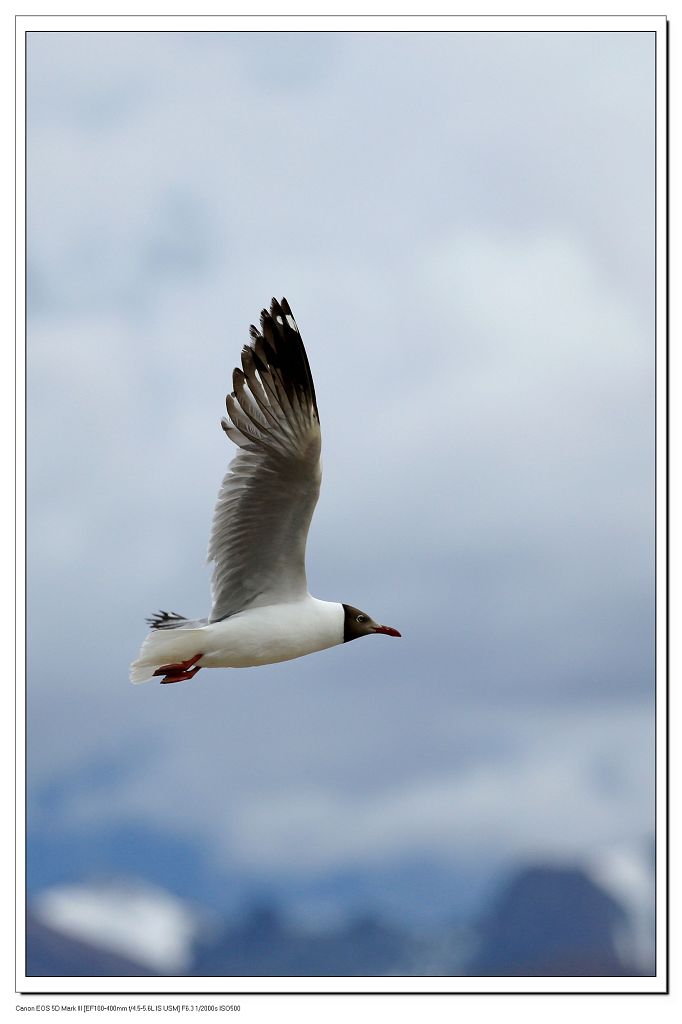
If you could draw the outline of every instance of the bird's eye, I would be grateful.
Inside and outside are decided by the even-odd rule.
[[[363,614],[361,614],[357,616],[357,620],[355,621],[361,622],[365,622],[367,617]]]

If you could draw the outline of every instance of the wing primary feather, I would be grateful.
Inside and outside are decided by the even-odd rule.
[[[265,434],[248,419],[237,402],[235,394],[234,393],[226,395],[226,407],[230,421],[246,436],[249,437],[254,441],[269,447],[270,443]]]
[[[265,433],[252,423],[238,404],[234,393],[226,397],[226,406],[230,420],[239,431],[247,438],[264,449],[288,457],[289,451],[287,440],[270,433]]]
[[[276,419],[278,429],[287,431],[292,441],[296,441],[296,436],[290,425],[287,407],[293,417],[293,412],[289,403],[280,390],[268,364],[268,358],[267,345],[262,336],[260,336],[254,347],[253,354],[254,361],[260,381],[270,397],[271,408],[280,408],[285,416]]]
[[[291,385],[288,383],[286,374],[282,372],[280,354],[277,347],[277,343],[273,336],[272,327],[273,322],[270,317],[266,328],[268,332],[265,337],[267,345],[270,349],[267,370],[277,396],[277,402],[289,423],[298,418],[290,400]]]
[[[246,345],[242,352],[242,364],[251,395],[268,422],[273,428],[278,428],[279,423],[272,410],[264,387],[260,380],[254,350]]]
[[[271,360],[273,376],[278,379],[285,391],[291,407],[303,428],[307,425],[311,404],[317,416],[317,409],[312,378],[298,330],[296,326],[292,327],[286,319],[287,314],[295,326],[295,321],[274,298],[269,315],[264,309],[261,316],[266,336],[270,345],[274,350],[275,359]]]
[[[257,451],[257,447],[249,438],[244,435],[225,418],[223,416],[221,423],[222,428],[230,439],[234,443],[240,448],[247,451]]]
[[[234,392],[240,407],[249,420],[264,434],[271,434],[271,425],[250,391],[248,385],[248,380],[245,375],[240,369],[236,368],[233,374],[233,380]]]
[[[208,556],[213,563],[211,622],[221,620],[247,607],[298,599],[307,592],[305,550],[309,524],[317,501],[321,477],[319,417],[312,377],[305,349],[288,301],[273,299],[268,310],[261,311],[261,331],[251,324],[249,344],[242,349],[241,366],[233,371],[233,392],[226,397],[227,416],[220,423],[227,436],[241,449],[232,460],[221,486],[213,517]]]
[[[277,300],[273,298],[271,303],[270,322],[276,326],[274,346],[277,360],[273,363],[273,372],[278,378],[288,398],[292,411],[298,422],[300,428],[305,429],[307,420],[306,413],[306,404],[300,379],[300,371],[301,365],[298,356],[299,346],[290,326],[285,323],[285,315]]]
[[[305,348],[302,342],[299,330],[286,297],[282,299],[279,307],[283,315],[282,332],[293,366],[292,376],[297,383],[297,387],[305,397],[305,405],[312,407],[319,423],[319,417],[313,380]],[[293,327],[289,324],[287,317],[291,319]]]

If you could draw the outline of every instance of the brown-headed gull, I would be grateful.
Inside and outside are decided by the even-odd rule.
[[[239,448],[222,482],[213,518],[207,559],[215,564],[212,579],[212,610],[208,619],[190,620],[176,613],[160,612],[147,620],[152,627],[129,674],[133,684],[160,676],[163,684],[190,679],[202,668],[240,668],[283,662],[371,634],[401,635],[396,629],[376,623],[370,615],[351,605],[315,599],[308,593],[305,566],[306,539],[321,483],[321,433],[315,391],[306,352],[288,302],[284,298],[261,313],[261,330],[251,326],[251,344],[242,348],[241,367],[233,371],[233,392],[226,397],[227,417],[221,420],[223,430]]]

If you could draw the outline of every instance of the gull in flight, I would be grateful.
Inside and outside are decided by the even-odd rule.
[[[147,620],[151,628],[129,673],[134,684],[159,676],[164,684],[191,679],[202,668],[240,668],[283,662],[371,634],[402,635],[394,628],[379,624],[368,614],[349,604],[319,600],[308,593],[305,565],[306,540],[321,483],[321,433],[313,381],[304,345],[286,298],[261,313],[260,330],[250,327],[251,343],[242,349],[241,366],[233,371],[233,392],[226,397],[227,417],[220,422],[226,434],[239,448],[222,482],[214,513],[207,556],[213,564],[211,613],[208,619],[192,619],[162,610]]]

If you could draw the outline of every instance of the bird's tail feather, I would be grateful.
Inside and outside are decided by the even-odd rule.
[[[206,623],[199,620],[184,620],[182,625],[175,628],[153,629],[144,640],[138,657],[130,666],[130,681],[137,684],[153,678],[155,671],[162,666],[182,662],[201,652],[204,638],[203,628]]]

